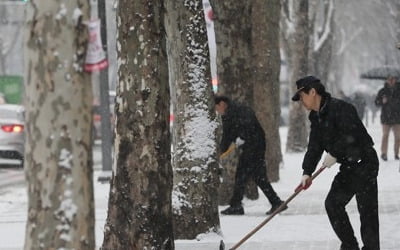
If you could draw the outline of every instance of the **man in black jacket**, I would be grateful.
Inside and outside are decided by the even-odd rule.
[[[341,164],[340,169],[333,181],[325,202],[325,207],[331,224],[341,243],[341,250],[360,250],[359,246],[345,208],[354,195],[356,199],[361,223],[361,233],[364,250],[380,250],[379,235],[378,200],[377,181],[379,162],[376,152],[373,147],[373,141],[357,114],[354,106],[341,100],[333,98],[325,90],[319,79],[312,76],[308,76],[296,81],[297,93],[292,97],[293,101],[301,101],[304,107],[310,111],[309,118],[311,125],[308,148],[302,164],[303,174],[301,183],[305,189],[311,184],[311,176],[325,151],[333,161],[325,166],[330,167],[336,161]]]
[[[243,196],[246,183],[249,178],[253,178],[255,182],[260,188],[271,203],[272,207],[266,214],[271,214],[283,203],[274,190],[268,180],[266,171],[265,154],[266,146],[265,137],[265,133],[255,115],[254,111],[249,107],[235,103],[225,96],[215,96],[215,107],[217,112],[221,115],[223,128],[223,133],[220,145],[221,152],[226,152],[232,143],[240,144],[241,153],[236,171],[234,189],[232,197],[230,201],[230,207],[220,212],[223,214],[244,214],[244,210],[241,203]],[[284,207],[282,211],[288,207]],[[236,143],[239,141],[243,143]]]
[[[382,129],[381,154],[381,158],[385,161],[387,161],[388,139],[390,130],[393,130],[394,136],[395,137],[394,144],[394,156],[397,161],[399,159],[400,137],[400,87],[398,83],[396,83],[397,79],[394,77],[388,77],[387,81],[385,82],[384,87],[380,89],[377,95],[375,100],[375,104],[381,108],[381,119]]]

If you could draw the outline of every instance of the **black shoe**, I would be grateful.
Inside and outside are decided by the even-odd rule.
[[[381,158],[383,161],[387,161],[387,155],[386,154],[382,154],[381,157]]]
[[[226,209],[221,211],[221,214],[228,215],[242,215],[244,214],[244,210],[242,206],[235,206],[233,207],[231,206]]]
[[[352,247],[348,246],[349,247],[343,246],[343,243],[340,248],[340,250],[359,250],[361,249],[357,246],[350,246]]]
[[[276,211],[284,202],[282,200],[281,202],[277,204],[272,206],[270,210],[266,212],[266,215],[270,215]],[[281,212],[289,208],[288,207],[287,205],[286,205],[278,212]]]
[[[395,160],[399,160],[399,158],[400,160],[399,155],[395,155]]]

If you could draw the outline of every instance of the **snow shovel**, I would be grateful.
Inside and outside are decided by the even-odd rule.
[[[220,159],[223,159],[227,157],[236,147],[236,146],[233,142],[226,151],[220,155]]]
[[[307,188],[303,188],[301,182],[296,188],[293,194],[284,202],[270,215],[262,222],[259,225],[246,235],[237,243],[232,247],[231,246],[230,250],[234,250],[238,248],[240,246],[248,239],[266,224],[276,215],[283,210],[284,207],[293,199],[303,190]],[[311,180],[315,179],[326,167],[322,166],[311,176]],[[221,239],[220,246],[219,250],[225,250],[225,245],[223,241]]]

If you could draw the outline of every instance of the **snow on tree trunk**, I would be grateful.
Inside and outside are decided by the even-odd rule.
[[[58,1],[32,0],[27,3],[27,22],[25,27],[26,65],[26,91],[27,95],[25,100],[26,114],[26,140],[25,167],[28,186],[28,215],[25,238],[25,249],[95,249],[94,224],[94,210],[92,172],[91,121],[92,95],[90,76],[82,71],[88,39],[86,26],[82,22],[89,19],[89,1]]]
[[[240,103],[253,107],[253,81],[251,80],[253,76],[251,38],[251,1],[239,1],[233,0],[221,1],[211,0],[210,2],[214,12],[215,18],[214,22],[217,50],[217,61],[219,88],[218,94],[225,95]],[[234,180],[238,159],[231,158],[230,160],[221,162],[224,169],[222,173],[222,177],[223,181],[219,189],[220,205],[224,205],[230,200],[233,190]],[[245,191],[246,198],[257,199],[258,195],[257,187],[253,180],[249,179]],[[231,155],[238,158],[238,153]]]
[[[200,234],[210,232],[219,232],[220,228],[219,222],[217,189],[219,184],[218,171],[218,164],[216,158],[216,122],[212,92],[209,58],[209,53],[207,41],[206,27],[201,0],[189,1],[182,1],[168,0],[166,6],[168,14],[166,21],[167,33],[170,50],[170,66],[173,80],[172,84],[176,89],[176,96],[173,97],[176,101],[174,126],[175,150],[173,155],[174,173],[173,202],[174,224],[175,237],[181,239],[192,239]]]
[[[117,30],[118,77],[116,105],[116,127],[115,150],[116,159],[113,169],[113,177],[111,183],[107,217],[102,248],[107,250],[122,249],[174,249],[174,239],[172,225],[171,193],[172,189],[172,172],[170,158],[169,105],[168,69],[165,42],[165,33],[163,21],[164,11],[163,1],[120,0],[117,12]]]
[[[290,90],[290,98],[296,90],[296,85],[294,84],[296,80],[307,75],[308,73],[308,58],[310,30],[308,24],[308,0],[300,0],[298,1],[285,1],[285,4],[283,5],[282,30],[284,49],[288,59],[289,78]],[[286,152],[303,152],[306,148],[308,139],[307,128],[306,126],[307,122],[306,112],[301,103],[299,102],[290,102],[289,117],[289,127],[286,146]]]

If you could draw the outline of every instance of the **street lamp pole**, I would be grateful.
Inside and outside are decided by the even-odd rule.
[[[102,168],[103,174],[99,176],[98,181],[102,182],[109,181],[111,177],[112,165],[112,136],[110,116],[109,85],[108,68],[107,68],[100,71],[100,108],[101,120],[102,158]],[[103,48],[107,55],[107,33],[106,10],[106,5],[105,0],[98,0],[98,16],[100,20],[101,24],[101,37]]]

